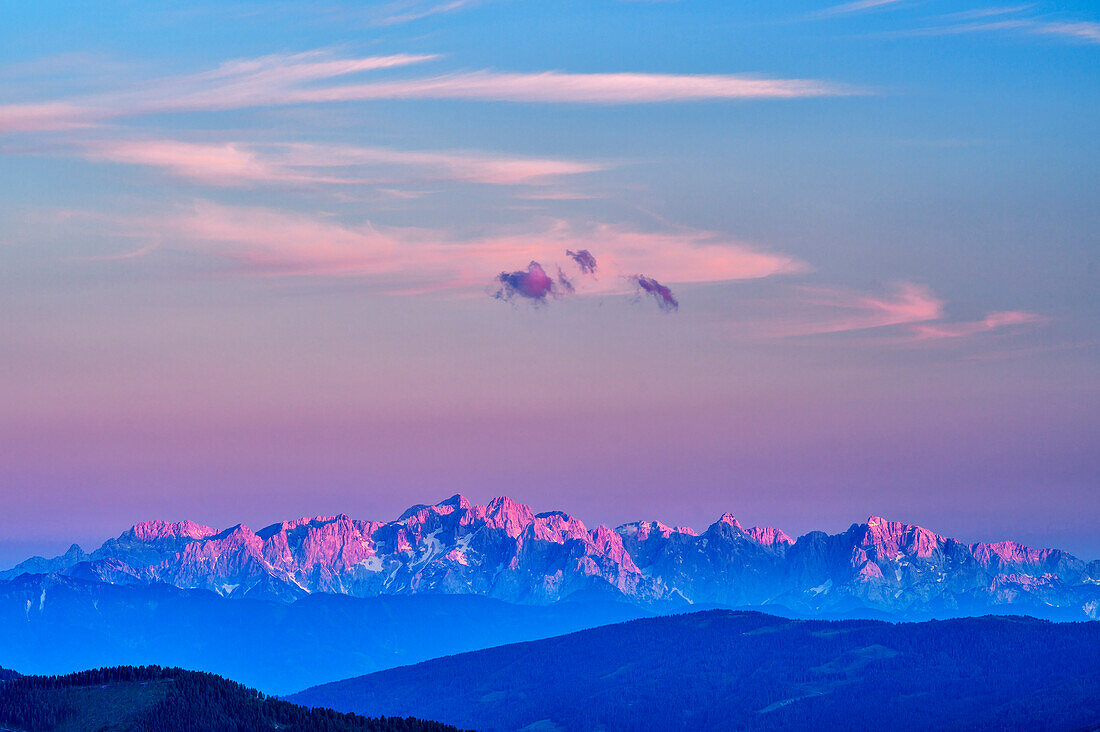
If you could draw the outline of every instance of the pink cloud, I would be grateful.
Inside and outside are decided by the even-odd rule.
[[[348,183],[355,181],[314,175],[296,171],[292,168],[263,157],[245,145],[235,143],[215,144],[190,143],[171,140],[113,140],[88,143],[82,146],[84,157],[93,160],[146,166],[159,168],[173,175],[191,179],[214,185],[231,186],[261,183]]]
[[[320,80],[420,63],[438,58],[434,55],[399,54],[345,59],[331,59],[322,50],[296,54],[272,55],[250,59],[228,61],[209,71],[165,77],[134,85],[126,90],[45,103],[0,105],[0,131],[47,131],[149,113],[222,110],[285,104],[288,95],[299,85]]]
[[[154,239],[167,246],[234,262],[247,272],[266,275],[351,275],[373,277],[380,285],[412,291],[428,288],[484,287],[496,273],[539,261],[548,264],[567,261],[565,250],[586,247],[599,254],[602,279],[588,278],[577,286],[578,292],[625,293],[631,291],[625,276],[638,271],[661,272],[662,279],[673,283],[708,282],[761,278],[800,271],[805,265],[792,257],[764,251],[705,232],[645,232],[614,225],[578,226],[559,221],[535,231],[463,240],[454,239],[430,230],[348,225],[303,214],[294,214],[265,208],[230,206],[200,201],[188,209],[162,218],[117,220],[119,231],[137,240]]]
[[[763,334],[769,337],[790,337],[861,332],[886,332],[891,340],[923,341],[937,339],[960,339],[1011,326],[1043,322],[1044,318],[1036,314],[1020,311],[995,312],[978,321],[945,322],[945,303],[925,285],[903,282],[893,286],[890,293],[882,296],[835,288],[800,288],[804,296],[788,306],[794,308],[790,314],[763,318]]]
[[[624,104],[724,99],[795,98],[853,94],[854,90],[820,81],[797,79],[770,79],[744,75],[715,75],[620,73],[567,73],[563,72],[511,73],[486,71],[464,72],[420,78],[318,86],[317,82],[363,73],[418,64],[438,58],[429,54],[399,54],[345,59],[333,58],[321,50],[304,53],[228,61],[211,70],[151,80],[116,92],[44,103],[0,105],[0,131],[40,131],[77,123],[85,124],[143,114],[237,109],[273,106],[386,99],[457,99],[518,102]]]
[[[1036,314],[1022,311],[1002,311],[991,313],[979,321],[949,323],[934,323],[922,324],[913,326],[912,331],[917,339],[960,338],[967,337],[1005,327],[1044,322],[1045,318]]]
[[[451,1],[430,4],[405,2],[401,3],[391,3],[382,9],[386,12],[373,23],[376,25],[395,25],[419,20],[429,16],[454,12],[458,10],[470,7],[475,4],[475,0],[449,0]]]
[[[603,164],[571,160],[510,156],[463,152],[413,151],[342,146],[295,145],[284,148],[288,164],[297,166],[343,167],[392,165],[416,170],[415,177],[433,179],[445,179],[501,185],[542,184],[559,177],[600,171],[607,167]]]
[[[496,185],[536,185],[548,183],[559,177],[602,170],[604,165],[577,161],[470,153],[394,150],[390,149],[306,144],[254,145],[238,142],[217,144],[164,140],[99,140],[81,145],[82,154],[89,159],[154,167],[174,175],[214,185],[235,186],[266,184],[367,184],[453,180]]]
[[[821,17],[851,14],[880,8],[898,3],[901,0],[855,0],[855,1],[829,7],[814,14]]]
[[[549,103],[625,104],[685,101],[813,97],[847,95],[857,92],[840,86],[818,81],[795,79],[770,79],[745,75],[694,75],[627,73],[597,73],[583,74],[552,71],[533,73],[508,73],[480,71],[392,81],[383,81],[316,89],[302,89],[287,96],[288,103],[321,102],[385,99],[457,99],[495,101]]]
[[[132,91],[106,98],[125,105],[130,104],[137,112],[148,112],[233,109],[284,104],[294,97],[296,87],[304,83],[361,73],[418,64],[438,58],[435,54],[399,54],[343,59],[330,59],[322,50],[290,55],[274,55],[226,62],[210,71],[156,80]]]
[[[39,103],[0,105],[0,132],[25,131],[56,131],[90,126],[90,119],[86,110],[66,102],[52,102],[48,103]]]
[[[773,335],[784,336],[798,336],[860,331],[938,320],[943,314],[943,303],[926,286],[905,282],[894,285],[892,293],[882,297],[834,288],[802,288],[809,296],[806,301],[813,309],[774,330]]]

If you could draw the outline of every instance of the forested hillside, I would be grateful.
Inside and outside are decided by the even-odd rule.
[[[0,728],[49,732],[108,730],[115,732],[167,732],[199,730],[246,731],[275,729],[332,732],[457,732],[452,726],[410,718],[371,718],[299,706],[264,694],[216,675],[154,666],[95,669],[63,676],[26,676],[0,682]]]
[[[538,723],[551,730],[739,729],[798,730],[1078,729],[1100,724],[1100,622],[1060,624],[1023,617],[984,617],[896,625],[877,621],[810,621],[785,619],[753,612],[714,611],[638,620],[557,637],[443,658],[310,689],[289,699],[369,714],[412,714],[484,730],[514,730]]]

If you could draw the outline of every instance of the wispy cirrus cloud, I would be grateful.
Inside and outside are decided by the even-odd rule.
[[[47,102],[43,103],[33,103],[0,105],[0,132],[25,131],[41,132],[77,129],[90,126],[96,118],[88,114],[86,109],[67,102]]]
[[[161,241],[161,248],[181,250],[230,262],[243,273],[271,276],[361,276],[375,279],[383,289],[483,287],[494,272],[511,272],[518,262],[554,263],[567,260],[566,250],[588,245],[599,252],[603,279],[587,278],[576,282],[577,292],[630,292],[626,276],[639,271],[660,272],[663,280],[675,283],[727,281],[760,278],[803,271],[806,265],[793,257],[760,249],[707,232],[694,231],[648,232],[610,224],[583,226],[555,220],[514,233],[460,240],[433,230],[346,224],[322,218],[261,207],[230,206],[199,200],[192,205],[155,217],[117,217],[113,222],[97,224],[99,229],[113,227],[119,235],[138,243]]]
[[[937,16],[941,24],[906,30],[890,32],[884,35],[897,36],[932,36],[1000,32],[1014,32],[1055,37],[1091,44],[1100,42],[1100,23],[1092,21],[1057,19],[1046,16],[1028,16],[1027,12],[1036,8],[1035,2],[1022,4],[994,6],[956,11]],[[813,13],[811,17],[820,18],[853,14],[902,4],[905,0],[857,0],[851,2],[835,5]]]
[[[998,6],[972,9],[954,12],[948,14],[941,17],[956,20],[969,20],[993,17],[1000,15],[1010,15],[1019,13],[1030,9],[1034,7],[1033,3],[1024,4],[1009,6]]]
[[[734,74],[576,73],[553,71],[525,73],[488,71],[457,72],[432,76],[333,84],[321,83],[347,76],[420,64],[439,57],[429,54],[400,54],[354,58],[334,58],[321,50],[302,53],[229,61],[209,71],[159,78],[123,90],[69,99],[0,105],[0,131],[41,131],[147,114],[240,109],[279,106],[394,99],[439,99],[533,103],[631,104],[712,100],[775,99],[848,95],[860,92],[856,89],[818,80],[771,78]]]
[[[878,9],[901,2],[903,0],[856,0],[854,1],[836,5],[825,8],[812,14],[817,17],[824,17],[845,15]]]
[[[477,0],[448,0],[441,2],[421,2],[414,0],[403,0],[399,2],[393,2],[383,5],[372,20],[372,24],[382,26],[397,25],[412,22],[433,16],[452,13],[461,10],[471,8],[478,4]]]
[[[748,75],[623,73],[571,73],[555,71],[520,73],[477,71],[395,81],[384,81],[300,91],[295,98],[300,102],[323,102],[392,99],[442,99],[540,103],[609,104],[631,104],[712,100],[775,99],[848,95],[860,93],[855,89],[820,81],[797,79],[773,79]]]
[[[980,33],[1018,33],[1049,37],[1089,44],[1100,44],[1100,22],[1071,20],[1054,20],[1043,17],[1011,17],[1033,6],[1024,5],[1012,7],[992,8],[987,11],[952,14],[944,18],[971,19],[971,22],[960,22],[929,26],[906,31],[897,35],[930,36],[941,36]]]
[[[295,185],[392,185],[397,183],[447,180],[496,185],[543,185],[568,176],[604,170],[605,164],[545,158],[496,155],[486,153],[396,150],[387,148],[296,143],[272,144],[237,142],[211,143],[161,139],[103,139],[74,144],[77,154],[91,160],[146,166],[159,169],[171,175],[218,186]]]
[[[295,104],[295,91],[312,82],[421,63],[439,58],[431,54],[399,54],[336,59],[323,49],[294,54],[276,54],[253,58],[227,61],[208,71],[164,77],[130,85],[125,89],[61,100],[0,105],[0,131],[36,131],[99,123],[109,120],[146,114],[197,111],[214,111]]]
[[[1089,43],[1100,43],[1100,22],[1077,21],[1075,22],[1037,22],[1030,26],[1030,30],[1035,33],[1066,37]]]
[[[811,306],[801,320],[780,326],[773,334],[780,336],[814,335],[869,330],[936,320],[942,317],[944,304],[927,286],[904,282],[894,286],[890,292],[882,295],[874,295],[836,288],[802,288],[804,301]]]
[[[893,340],[924,341],[943,339],[960,339],[1014,326],[1046,322],[1042,316],[1024,311],[997,311],[977,321],[954,321],[948,320],[944,301],[925,285],[908,282],[894,284],[885,294],[872,294],[834,287],[800,288],[801,295],[794,303],[793,313],[762,322],[760,332],[765,336],[782,338],[851,333],[881,334]]]
[[[917,339],[950,339],[963,338],[1007,327],[1045,322],[1046,318],[1034,313],[1020,311],[1002,311],[991,313],[981,320],[965,322],[927,323],[917,324],[912,327],[912,332]]]

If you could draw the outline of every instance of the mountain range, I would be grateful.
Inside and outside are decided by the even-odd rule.
[[[76,545],[55,559],[33,558],[0,575],[0,582],[27,574],[113,585],[170,585],[177,588],[206,590],[231,599],[261,599],[289,603],[319,592],[364,598],[394,595],[477,595],[519,604],[544,605],[573,597],[614,599],[661,613],[694,606],[771,607],[802,615],[876,615],[912,619],[996,613],[1029,614],[1058,620],[1100,618],[1100,561],[1085,561],[1059,549],[1033,549],[1014,542],[964,543],[917,526],[872,517],[837,535],[814,531],[794,539],[775,527],[745,527],[727,513],[702,532],[652,521],[589,529],[579,519],[559,511],[541,513],[503,496],[481,506],[457,495],[434,505],[414,505],[393,521],[362,521],[343,515],[297,519],[253,531],[242,524],[223,530],[190,522],[141,522],[88,554]],[[26,598],[27,618],[45,599]]]

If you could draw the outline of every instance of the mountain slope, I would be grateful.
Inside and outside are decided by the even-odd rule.
[[[214,675],[173,668],[145,667],[117,667],[82,672],[60,677],[28,676],[0,683],[0,729],[46,730],[59,732],[108,729],[118,732],[145,730],[171,732],[200,729],[234,731],[265,729],[382,732],[457,732],[452,726],[414,719],[368,719],[357,715],[336,713],[326,709],[309,709],[262,695],[256,691]]]
[[[102,666],[156,664],[205,670],[233,678],[270,693],[286,693],[317,684],[449,654],[554,635],[643,616],[645,612],[635,606],[603,601],[565,602],[547,606],[519,606],[476,596],[428,595],[364,598],[317,594],[289,604],[262,600],[230,600],[204,590],[182,590],[166,585],[115,585],[58,575],[25,575],[0,585],[0,665],[38,674],[66,673],[76,669]]]
[[[1060,550],[1034,549],[1011,542],[966,544],[915,526],[873,517],[838,534],[812,532],[794,540],[771,526],[746,528],[727,513],[702,533],[649,521],[589,530],[580,520],[559,511],[535,514],[531,508],[501,496],[484,507],[455,496],[433,506],[413,506],[394,522],[360,521],[344,516],[309,518],[275,524],[255,532],[242,525],[222,531],[190,522],[143,522],[88,555],[75,545],[64,555],[51,560],[34,558],[0,575],[0,579],[52,573],[113,584],[165,583],[182,588],[204,589],[234,599],[269,599],[288,603],[313,593],[330,593],[363,597],[416,594],[472,594],[526,604],[549,604],[576,594],[603,593],[659,610],[697,604],[736,606],[782,605],[802,614],[883,613],[913,619],[999,612],[1028,613],[1055,619],[1100,618],[1100,561],[1086,562]]]
[[[1029,618],[984,617],[897,625],[873,621],[793,621],[757,613],[711,611],[702,613],[638,620],[548,639],[448,657],[313,688],[288,697],[294,702],[372,714],[415,714],[484,730],[543,729],[547,730],[756,729],[783,730],[818,729],[1070,729],[1100,723],[1100,623],[1056,624]]]

